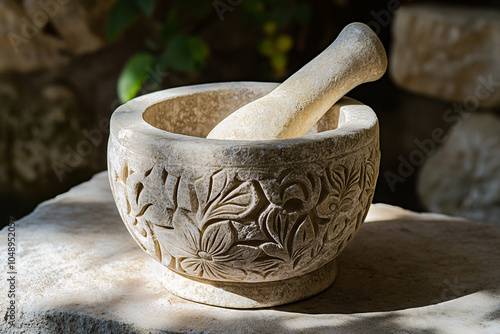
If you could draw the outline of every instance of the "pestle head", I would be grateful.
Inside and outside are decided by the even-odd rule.
[[[337,38],[329,47],[267,95],[242,107],[227,117],[214,127],[207,137],[211,139],[256,140],[290,138],[302,136],[342,97],[355,87],[363,83],[377,80],[385,73],[387,66],[387,58],[384,47],[376,35],[366,24],[356,22],[350,24],[343,29]]]

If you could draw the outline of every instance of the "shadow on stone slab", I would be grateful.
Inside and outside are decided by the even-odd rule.
[[[259,311],[255,310],[255,317],[247,312],[249,311],[237,311],[243,313],[238,316],[231,316],[231,320],[227,321],[219,321],[211,324],[210,330],[204,331],[205,326],[197,326],[193,321],[194,317],[199,322],[211,321],[207,316],[196,314],[189,314],[189,312],[182,316],[177,316],[172,326],[177,328],[181,328],[181,331],[175,333],[235,333],[248,334],[252,333],[267,334],[303,333],[320,334],[345,333],[368,333],[372,334],[393,333],[430,334],[440,333],[440,329],[435,327],[432,322],[415,324],[402,322],[399,315],[395,314],[372,314],[360,317],[351,316],[341,319],[322,319],[314,317],[304,318],[294,318],[290,316],[285,316],[277,319],[270,317],[266,318],[259,314]],[[174,333],[166,328],[164,333]],[[187,324],[192,324],[189,328]],[[150,333],[158,333],[155,331]]]
[[[490,321],[500,320],[500,306],[494,310],[489,313],[485,318],[485,320]]]
[[[499,292],[500,283],[500,228],[482,223],[446,218],[440,219],[430,218],[428,219],[375,221],[366,223],[348,247],[338,258],[339,274],[335,283],[322,293],[309,299],[275,308],[275,310],[314,314],[346,314],[400,310],[435,304],[455,299],[477,292]],[[499,318],[499,311],[494,311],[491,316]]]

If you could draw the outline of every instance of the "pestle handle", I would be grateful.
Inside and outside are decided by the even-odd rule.
[[[270,93],[242,107],[227,117],[214,127],[207,137],[213,139],[250,139],[254,140],[288,138],[303,136],[338,100],[355,87],[363,83],[377,80],[385,73],[387,66],[387,58],[383,45],[374,32],[366,25],[362,23],[351,23],[343,29],[335,41],[326,49]]]

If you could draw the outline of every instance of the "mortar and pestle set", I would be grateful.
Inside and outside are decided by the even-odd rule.
[[[207,304],[235,308],[268,307],[292,302],[317,294],[332,285],[337,273],[335,259],[357,232],[364,221],[372,200],[378,175],[380,157],[378,120],[371,108],[344,95],[359,84],[379,79],[387,68],[387,59],[383,46],[373,31],[364,24],[354,23],[347,26],[326,50],[281,84],[256,82],[228,82],[173,88],[138,97],[119,107],[112,116],[108,153],[108,171],[114,198],[123,221],[136,242],[156,261],[154,274],[167,290],[183,298]]]

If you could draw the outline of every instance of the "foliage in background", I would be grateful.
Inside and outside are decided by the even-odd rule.
[[[108,41],[112,41],[124,34],[138,22],[148,27],[148,34],[144,37],[145,49],[131,57],[125,65],[118,80],[117,88],[120,101],[126,102],[139,94],[145,87],[145,83],[152,71],[168,72],[173,71],[184,73],[200,71],[204,69],[210,54],[210,45],[198,35],[211,23],[223,24],[214,9],[215,3],[205,0],[177,1],[168,3],[155,0],[118,0],[110,14],[107,30]],[[235,1],[226,0],[230,10],[226,15],[230,15],[235,9],[239,9],[246,29],[245,33],[259,35],[260,42],[256,51],[267,59],[276,77],[284,76],[288,63],[287,55],[293,47],[293,37],[284,31],[293,23],[306,23],[310,16],[310,7],[305,0],[288,1],[284,0],[243,0],[238,2],[238,8],[234,7]],[[162,82],[148,80],[147,90],[157,89]]]
[[[270,0],[266,1],[245,1],[243,6],[244,10],[244,17],[247,23],[260,28],[264,35],[259,45],[259,52],[269,59],[271,66],[277,77],[281,77],[284,73],[287,67],[288,59],[287,54],[291,49],[293,45],[293,39],[290,34],[282,33],[293,23],[298,23],[305,24],[309,19],[311,10],[310,5],[306,2],[301,3],[285,0]]]

